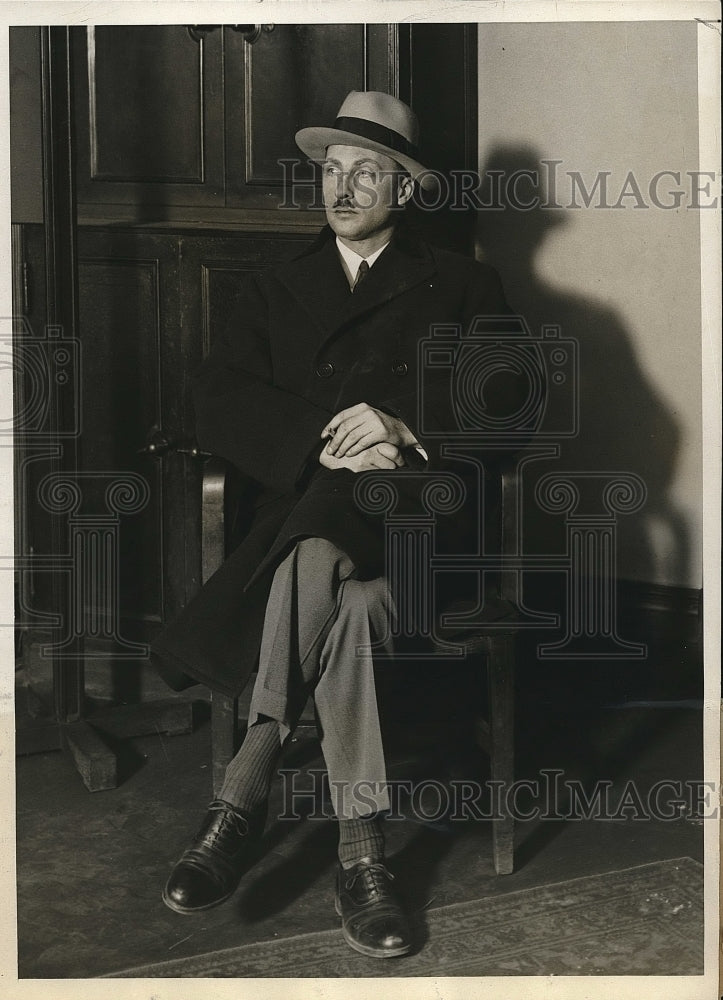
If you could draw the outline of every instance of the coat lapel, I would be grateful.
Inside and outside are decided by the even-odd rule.
[[[369,272],[365,280],[350,297],[343,322],[351,321],[368,311],[382,305],[428,279],[435,273],[436,267],[427,247],[423,244],[411,244],[396,235]]]
[[[310,251],[279,269],[276,275],[314,320],[319,328],[320,339],[324,339],[336,329],[349,304],[351,294],[333,237],[327,239],[325,230],[320,240]]]
[[[392,241],[371,269],[367,277],[355,292],[351,294],[331,230],[323,231],[321,243],[306,255],[287,265],[277,275],[319,326],[320,335],[319,347],[342,328],[363,314],[382,305],[432,277],[437,269],[427,245],[411,236],[401,225]]]

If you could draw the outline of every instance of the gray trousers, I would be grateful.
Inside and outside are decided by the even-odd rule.
[[[356,818],[389,808],[385,762],[377,704],[371,648],[372,642],[390,651],[389,626],[395,611],[385,576],[363,581],[355,578],[355,568],[345,553],[323,538],[302,539],[278,567],[274,576],[266,608],[258,673],[251,700],[249,726],[262,714],[278,721],[282,742],[296,725],[309,695],[313,693],[321,746],[327,769],[334,810],[339,819]]]

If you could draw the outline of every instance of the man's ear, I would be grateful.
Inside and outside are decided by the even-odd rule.
[[[400,207],[407,203],[412,198],[414,191],[414,181],[410,175],[405,173],[401,175],[398,182],[397,195],[397,202]]]

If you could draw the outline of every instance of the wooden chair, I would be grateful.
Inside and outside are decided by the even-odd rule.
[[[494,592],[487,595],[495,622],[494,630],[462,631],[451,628],[444,630],[444,639],[464,647],[466,656],[478,659],[487,679],[488,719],[480,721],[477,740],[490,758],[490,779],[499,790],[498,814],[493,820],[493,859],[497,875],[508,874],[513,871],[514,818],[509,809],[505,792],[514,782],[514,693],[515,643],[518,630],[517,575],[503,570],[498,576]],[[205,464],[202,491],[202,577],[203,583],[217,570],[226,555],[226,525],[229,502],[227,487],[228,466],[213,456]],[[238,748],[239,739],[238,699],[212,692],[212,774],[214,794],[218,794],[223,782],[226,767]],[[518,482],[517,465],[502,462],[498,468],[499,516],[493,530],[497,537],[494,549],[503,554],[513,552],[517,542]]]

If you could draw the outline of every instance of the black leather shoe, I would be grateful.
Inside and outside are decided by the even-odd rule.
[[[400,956],[408,953],[412,947],[412,936],[408,921],[392,890],[391,883],[393,877],[382,863],[375,862],[370,858],[363,858],[352,867],[346,869],[339,865],[337,874],[336,911],[342,918],[342,932],[347,943],[358,952],[373,957],[383,958]]]
[[[221,903],[230,897],[237,887],[243,874],[254,860],[266,819],[266,806],[249,815],[220,799],[210,803],[204,822],[190,847],[176,864],[163,891],[163,901],[173,910],[184,914],[208,909]]]

